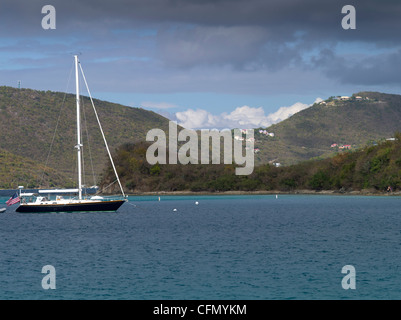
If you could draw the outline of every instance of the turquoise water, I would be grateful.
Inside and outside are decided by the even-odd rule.
[[[372,197],[280,195],[277,200],[274,196],[162,196],[160,203],[157,197],[133,197],[116,213],[19,214],[15,212],[16,204],[0,215],[0,299],[395,299],[401,299],[401,197]],[[356,289],[343,290],[341,283],[344,276],[340,271],[344,265],[353,265],[356,271]],[[44,276],[41,272],[44,265],[53,265],[56,271],[56,289],[43,290],[41,283]]]

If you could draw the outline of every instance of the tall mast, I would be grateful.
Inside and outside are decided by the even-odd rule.
[[[79,63],[77,54],[73,57],[75,58],[75,62],[76,84],[76,95],[77,117],[77,143],[76,148],[77,148],[78,170],[78,182],[79,200],[82,200],[82,173],[81,154],[81,150],[82,144],[81,143],[80,112],[80,107],[79,86],[79,82],[78,63]]]

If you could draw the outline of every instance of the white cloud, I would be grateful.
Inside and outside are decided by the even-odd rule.
[[[206,110],[200,109],[195,110],[191,109],[185,111],[174,113],[178,124],[188,129],[197,129],[216,128],[220,129],[225,128],[251,128],[266,127],[284,120],[290,117],[296,113],[312,106],[310,105],[298,102],[290,106],[279,108],[276,112],[266,115],[262,107],[256,108],[246,106],[238,107],[230,113],[223,113],[219,115],[214,115]],[[314,103],[322,102],[322,98],[317,98]]]
[[[314,104],[305,104],[300,102],[296,102],[296,103],[292,105],[287,107],[283,107],[279,108],[276,112],[269,114],[268,119],[270,120],[271,124],[274,124],[282,121],[290,117],[296,113],[308,108]],[[324,100],[320,98],[317,98],[314,103],[318,103]]]
[[[225,113],[218,115],[214,115],[207,111],[202,109],[195,110],[191,109],[182,112],[178,112],[175,114],[178,124],[189,129],[197,129],[216,128],[220,129],[225,128],[250,128],[264,126],[268,126],[269,123],[262,107],[258,108],[254,108],[247,106],[243,106],[237,108],[229,114]]]
[[[270,124],[268,118],[265,113],[262,107],[257,108],[253,108],[248,106],[243,106],[237,108],[229,114],[222,114],[222,117],[226,120],[233,123],[237,126],[249,128],[250,127],[256,127],[267,126]]]
[[[309,107],[311,105],[300,103],[302,102],[297,102],[291,106],[279,108],[276,112],[269,114],[268,118],[269,118],[271,124],[277,123],[286,119],[298,112],[303,110]]]
[[[220,122],[219,116],[214,116],[209,112],[205,110],[199,109],[196,110],[190,109],[182,112],[178,112],[175,114],[178,124],[188,129],[195,129],[202,128],[217,127]]]

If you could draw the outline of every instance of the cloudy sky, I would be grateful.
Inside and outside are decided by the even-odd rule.
[[[94,97],[134,107],[141,107],[161,113],[189,128],[255,127],[266,126],[281,120],[309,106],[315,102],[333,95],[350,95],[361,90],[401,93],[401,0],[363,0],[358,1],[314,0],[117,0],[76,1],[46,0],[2,0],[0,4],[0,85],[15,86],[21,79],[22,87],[35,89],[74,92],[73,84],[67,85],[73,61],[72,54],[80,52],[80,59]],[[356,29],[343,30],[341,23],[343,18],[342,7],[349,4],[356,8]],[[41,21],[46,15],[41,12],[44,5],[53,5],[56,10],[56,29],[43,30]]]

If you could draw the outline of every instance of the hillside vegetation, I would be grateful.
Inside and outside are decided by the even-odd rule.
[[[21,185],[27,188],[36,188],[41,185],[45,185],[51,187],[61,186],[70,187],[74,186],[72,180],[53,169],[43,165],[30,159],[15,155],[0,149],[0,186],[5,189],[15,189]]]
[[[77,169],[76,158],[76,103],[75,95],[56,92],[19,89],[2,86],[0,90],[0,129],[2,133],[2,139],[0,139],[0,148],[14,155],[27,158],[52,168],[61,174],[75,179]],[[94,101],[109,145],[112,150],[124,143],[145,140],[147,131],[154,128],[168,129],[168,120],[156,113],[138,108],[124,106],[95,99]],[[106,150],[88,97],[82,97],[82,135],[84,160],[86,169],[84,176],[86,185],[93,185],[97,181],[93,181],[92,166],[96,179],[103,170],[107,162]],[[6,188],[6,184],[0,182],[1,187]]]
[[[117,163],[130,190],[171,190],[175,189],[212,190],[227,190],[227,186],[231,186],[236,190],[249,189],[300,188],[305,186],[305,181],[294,176],[279,181],[273,176],[285,170],[286,174],[294,169],[274,168],[267,164],[280,163],[285,166],[299,164],[296,170],[303,172],[308,166],[307,160],[330,158],[340,152],[333,160],[349,156],[348,152],[357,150],[392,137],[394,132],[401,131],[401,96],[397,95],[372,92],[360,92],[345,100],[330,98],[320,104],[316,104],[269,128],[255,129],[255,163],[258,167],[252,176],[239,178],[230,176],[235,166],[172,166],[160,166],[160,170],[147,165],[143,154],[141,158],[133,146],[144,140],[148,131],[157,128],[164,130],[167,136],[169,120],[153,112],[99,100],[94,100],[107,140],[112,151],[119,147]],[[37,187],[76,185],[77,168],[76,161],[76,126],[75,95],[56,92],[12,88],[3,86],[0,90],[0,126],[2,134],[0,141],[0,149],[10,156],[0,161],[4,168],[15,163],[25,163],[38,168],[46,168],[45,180],[40,179],[26,166],[24,179],[17,183],[10,170],[3,169],[3,179],[0,183],[1,188],[14,188],[19,184],[33,184],[41,182]],[[82,135],[85,170],[83,183],[88,186],[98,184],[108,162],[104,145],[89,99],[82,96]],[[350,148],[345,155],[339,148],[344,145]],[[368,181],[365,187],[380,187]],[[258,130],[265,130],[273,135],[262,134]],[[343,183],[337,179],[336,187]],[[344,182],[344,188],[351,186]],[[104,181],[108,181],[110,177],[106,176]],[[130,151],[134,152],[131,158]]]
[[[332,190],[342,192],[357,190],[368,189],[374,192],[385,191],[390,185],[393,191],[401,190],[401,134],[396,133],[396,141],[385,141],[376,146],[372,146],[356,151],[350,151],[337,154],[333,157],[320,160],[312,160],[285,167],[277,167],[267,164],[257,166],[252,174],[248,176],[235,176],[235,165],[182,165],[156,164],[150,166],[146,160],[146,151],[149,144],[143,143],[124,145],[117,150],[116,157],[117,168],[126,192],[173,191],[205,191],[209,192],[228,191],[261,191]],[[102,187],[107,186],[115,180],[110,167],[106,170]],[[117,191],[111,187],[110,192]]]

